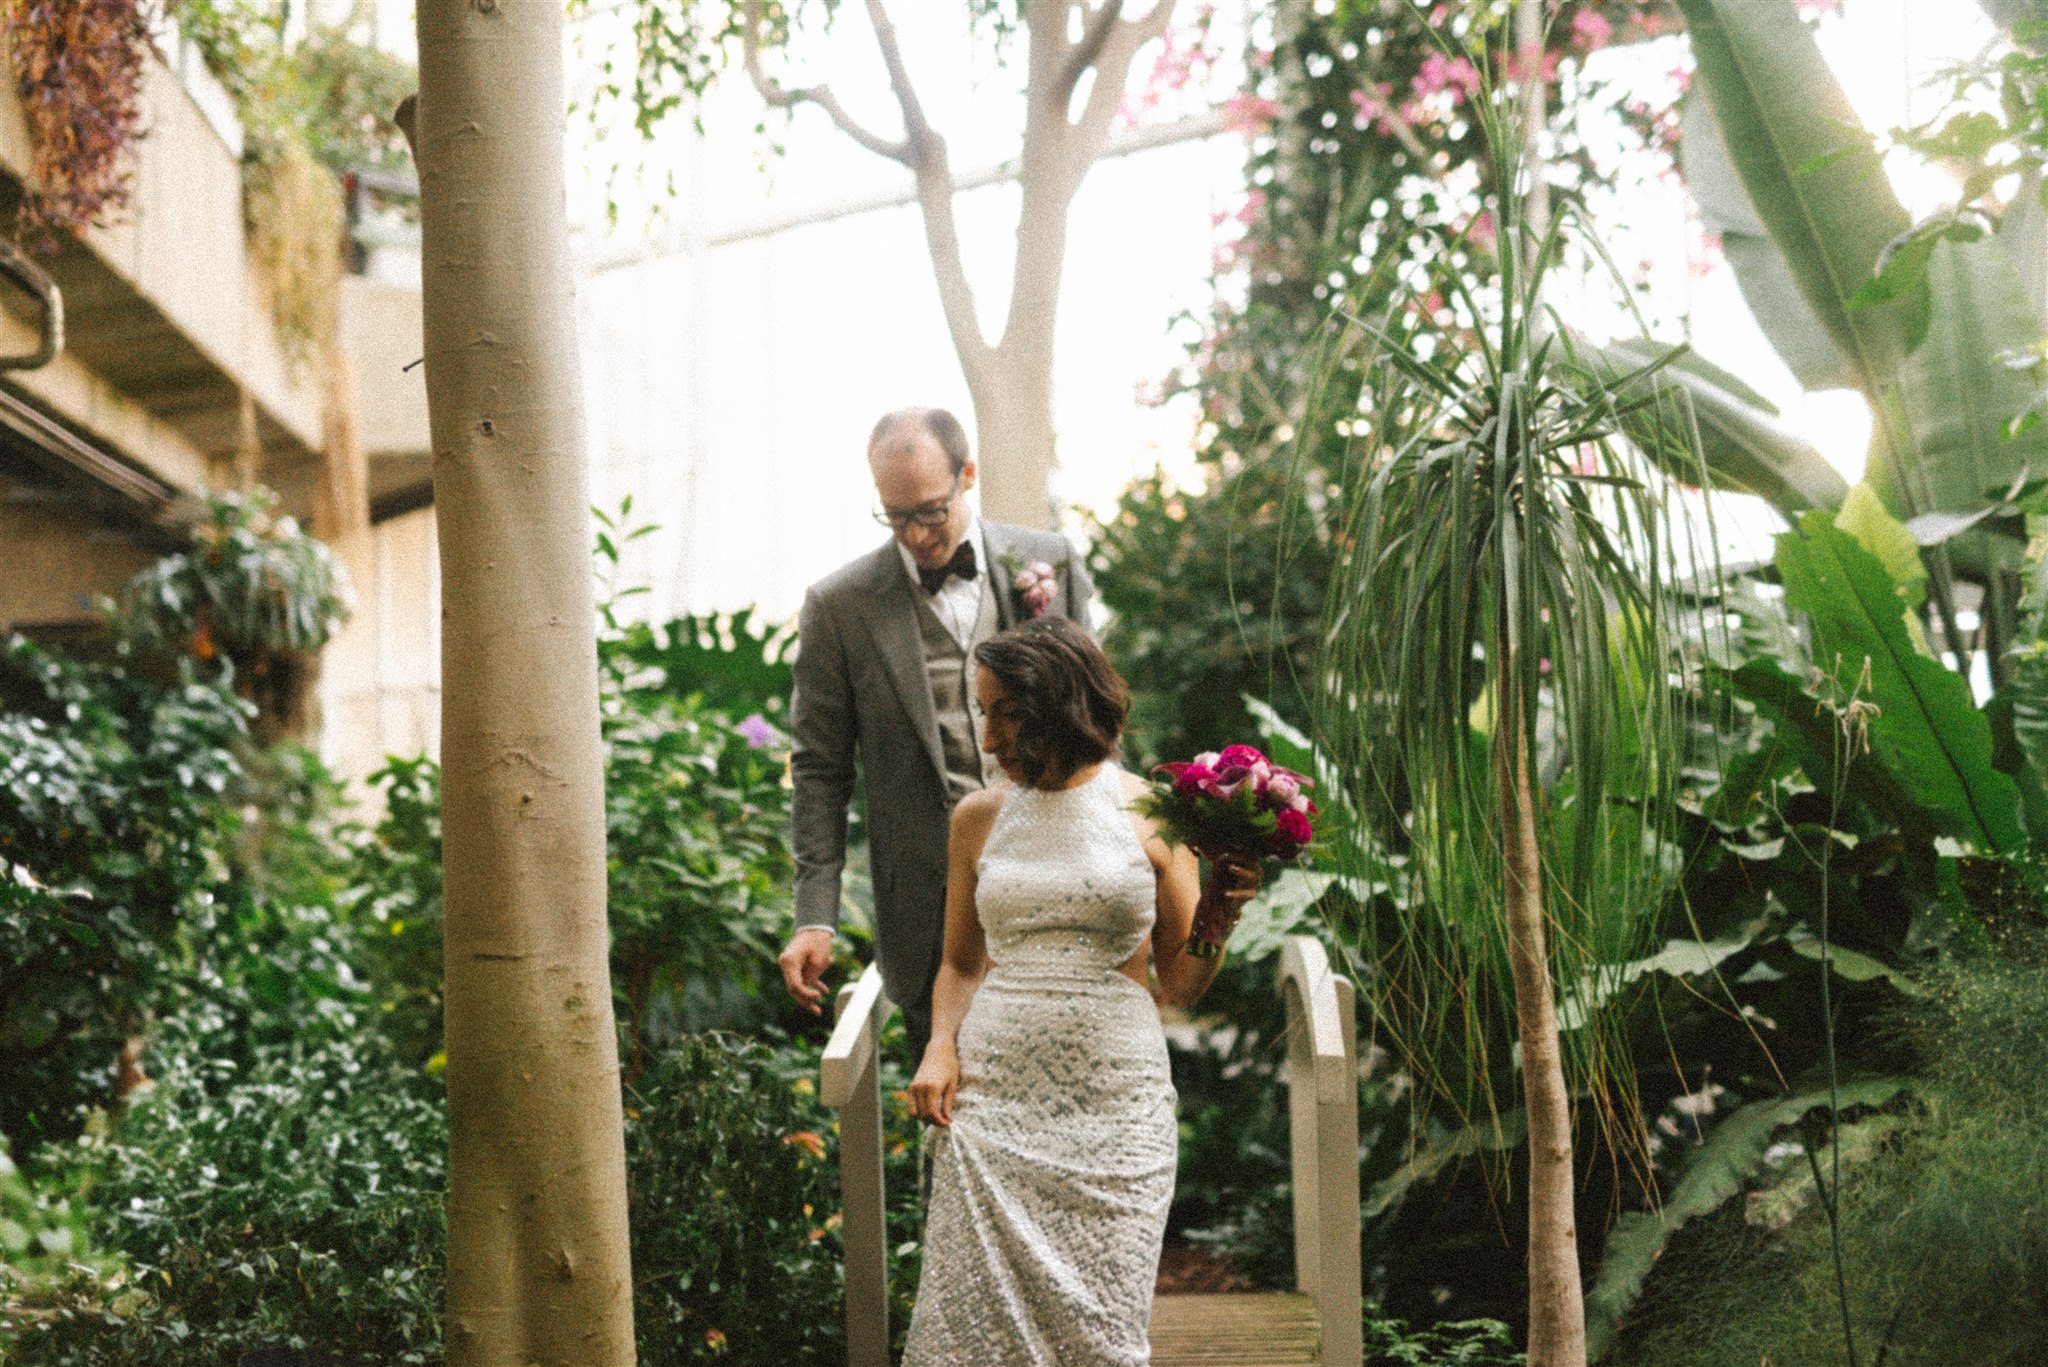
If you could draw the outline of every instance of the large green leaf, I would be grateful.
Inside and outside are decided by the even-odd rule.
[[[1752,659],[1727,676],[1734,689],[1772,723],[1774,735],[1816,788],[1827,794],[1840,790],[1870,805],[1882,817],[1918,838],[1929,838],[1939,828],[1932,817],[1886,767],[1867,756],[1846,756],[1833,718],[1820,709],[1815,695],[1775,659]],[[1847,760],[1847,774],[1839,773],[1837,767]]]
[[[1846,358],[1799,293],[1786,262],[1767,234],[1729,157],[1713,115],[1702,96],[1696,93],[1685,101],[1680,157],[1683,173],[1706,231],[1716,234],[1744,299],[1768,341],[1803,388],[1811,390],[1854,387],[1858,382]]]
[[[1761,1168],[1774,1135],[1830,1102],[1826,1088],[1816,1088],[1788,1097],[1751,1103],[1718,1122],[1689,1161],[1660,1210],[1623,1214],[1610,1232],[1597,1276],[1585,1295],[1589,1359],[1599,1358],[1673,1233],[1690,1220],[1709,1213],[1737,1194]],[[1885,1105],[1906,1089],[1906,1083],[1896,1078],[1844,1082],[1837,1090],[1837,1104],[1841,1110]]]
[[[1621,389],[1621,399],[1644,397],[1635,391],[1654,392],[1662,405],[1685,395],[1698,428],[1703,459],[1718,488],[1760,495],[1790,522],[1810,509],[1839,507],[1848,490],[1841,476],[1812,445],[1777,421],[1777,409],[1733,375],[1690,352],[1680,352],[1666,364]],[[1602,379],[1612,381],[1656,364],[1673,349],[1647,339],[1627,339],[1602,348],[1582,348],[1579,359],[1603,370]],[[1651,409],[1625,414],[1622,425],[1650,452],[1661,453],[1666,447],[1635,428],[1667,420]],[[1670,470],[1679,479],[1695,478],[1693,470]]]
[[[1866,481],[1851,489],[1837,513],[1835,525],[1855,538],[1867,550],[1874,554],[1898,587],[1903,610],[1915,609],[1925,602],[1927,573],[1917,540],[1905,526],[1888,514]]]
[[[1938,833],[1973,842],[1984,851],[2009,851],[2021,842],[2017,786],[1993,766],[1990,725],[1975,705],[1966,680],[1915,649],[1900,609],[1898,586],[1875,555],[1835,524],[1832,514],[1816,511],[1803,516],[1796,530],[1779,536],[1776,561],[1790,604],[1811,620],[1816,662],[1836,676],[1844,705],[1852,688],[1877,709],[1867,720],[1870,751],[1931,818]],[[1867,690],[1857,684],[1867,659],[1869,674]]]
[[[2048,426],[2036,426],[2012,439],[2005,437],[2006,425],[2032,403],[2039,386],[2026,370],[2014,368],[2006,358],[2038,349],[2044,329],[2007,250],[1989,238],[1970,243],[1941,242],[1928,261],[1928,278],[1934,305],[1925,338],[1901,366],[1899,397],[1913,437],[1914,452],[1902,471],[1883,442],[1874,443],[1867,479],[1896,514],[1967,513],[1986,507],[2029,466],[2037,472],[2048,471]],[[1984,573],[1991,564],[2011,564],[2018,548],[2012,540],[1977,531],[1948,543],[1958,567]]]
[[[1677,0],[1691,30],[1698,84],[1756,217],[1783,259],[1798,292],[1842,355],[1856,384],[1874,397],[1893,381],[1895,368],[1925,328],[1927,305],[1923,288],[1889,302],[1852,311],[1849,301],[1873,276],[1887,245],[1911,227],[1848,100],[1790,0]]]

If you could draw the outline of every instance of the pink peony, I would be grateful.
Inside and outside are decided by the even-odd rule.
[[[1238,767],[1248,768],[1255,764],[1267,763],[1266,757],[1253,747],[1241,744],[1233,744],[1222,751],[1215,762],[1217,768]]]
[[[1277,770],[1267,784],[1264,792],[1272,803],[1282,808],[1291,808],[1302,796],[1302,786],[1300,777],[1287,770]]]
[[[1227,766],[1217,771],[1216,780],[1205,789],[1209,795],[1224,800],[1232,799],[1250,778],[1250,771],[1242,766]]]
[[[1281,857],[1291,857],[1313,838],[1313,828],[1309,817],[1304,813],[1290,809],[1278,814],[1274,834],[1274,843],[1277,849],[1285,850]]]
[[[1193,764],[1164,766],[1174,771],[1174,780],[1176,791],[1186,797],[1209,793],[1217,783],[1218,776],[1215,770],[1203,764]]]
[[[1195,756],[1192,762],[1195,765],[1211,769],[1220,768],[1222,761],[1220,752],[1202,752]]]

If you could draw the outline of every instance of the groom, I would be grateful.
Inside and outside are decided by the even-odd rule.
[[[975,697],[973,647],[1040,610],[1082,621],[1092,589],[1078,554],[1056,533],[978,520],[965,497],[977,472],[960,422],[944,409],[911,408],[884,415],[870,436],[867,454],[877,496],[876,518],[891,529],[891,539],[811,587],[801,611],[791,715],[796,930],[779,960],[790,993],[817,1014],[821,975],[830,967],[857,756],[865,781],[875,911],[875,951],[887,994],[903,1008],[914,1068],[929,1038],[931,995],[942,943],[950,809],[961,797],[1000,777],[980,748],[982,720]],[[1052,585],[1019,589],[1017,578],[1035,565],[1051,567]]]

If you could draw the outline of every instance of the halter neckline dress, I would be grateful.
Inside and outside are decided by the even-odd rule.
[[[959,1032],[960,1082],[951,1126],[928,1131],[933,1168],[921,1278],[904,1367],[1138,1367],[1149,1362],[1148,1321],[1177,1157],[1176,1102],[1157,1005],[1146,988],[1116,969],[1142,946],[1155,921],[1155,874],[1125,809],[1120,769],[1107,761],[1095,777],[1069,790],[1014,788],[1004,797],[978,864],[976,904],[994,966],[981,981]]]

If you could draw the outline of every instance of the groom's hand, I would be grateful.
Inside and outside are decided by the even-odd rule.
[[[788,990],[794,999],[815,1015],[823,1015],[819,1000],[825,994],[820,979],[833,962],[833,933],[825,927],[798,929],[781,953],[778,961]]]

